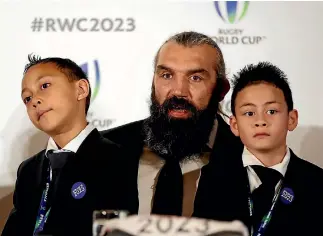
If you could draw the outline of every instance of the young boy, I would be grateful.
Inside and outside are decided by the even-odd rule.
[[[323,219],[323,170],[316,166],[296,156],[291,149],[287,147],[286,138],[288,131],[293,131],[298,123],[298,112],[294,109],[292,94],[285,74],[278,68],[270,63],[265,62],[254,65],[250,65],[241,70],[234,78],[233,89],[231,100],[232,116],[230,120],[230,126],[234,135],[239,137],[244,145],[242,153],[242,164],[245,171],[234,173],[240,190],[235,197],[241,197],[245,203],[242,207],[236,209],[245,223],[255,235],[323,235],[322,225]],[[230,157],[232,161],[237,162],[239,156]]]
[[[55,58],[49,58],[41,59],[34,56],[28,56],[29,64],[26,65],[22,82],[21,98],[25,104],[29,118],[36,127],[50,136],[47,148],[22,163],[19,167],[13,200],[14,206],[2,233],[3,236],[22,235],[92,235],[92,214],[94,210],[110,209],[127,210],[126,185],[123,179],[124,173],[117,167],[122,164],[125,171],[126,165],[123,159],[125,155],[119,146],[102,137],[97,129],[87,122],[86,115],[89,108],[91,91],[87,77],[80,67],[69,59]]]

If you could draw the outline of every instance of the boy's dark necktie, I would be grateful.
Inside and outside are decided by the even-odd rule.
[[[49,197],[49,201],[48,202],[49,206],[50,206],[53,200],[54,196],[56,196],[56,192],[58,183],[58,177],[63,167],[69,158],[75,154],[74,152],[66,151],[60,151],[58,152],[56,151],[51,150],[47,152],[47,157],[48,157],[52,172],[52,179],[50,185],[48,197]]]
[[[275,188],[277,184],[283,177],[281,173],[276,170],[270,168],[254,165],[256,166],[251,166],[257,174],[260,179],[262,183],[259,187],[252,192],[252,196],[254,210],[252,219],[254,230],[257,230],[259,227],[262,219],[269,211],[272,205],[275,194]]]
[[[155,192],[153,200],[153,205],[151,213],[153,214],[170,215],[175,215],[180,216],[182,215],[183,193],[183,178],[181,168],[178,160],[174,158],[167,158],[167,159],[159,174]]]

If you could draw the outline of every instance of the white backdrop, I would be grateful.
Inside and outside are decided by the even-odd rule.
[[[267,60],[277,65],[286,72],[290,80],[294,98],[295,106],[299,111],[299,126],[294,132],[289,134],[288,142],[296,153],[306,159],[323,167],[323,161],[320,153],[323,137],[323,108],[321,96],[323,84],[321,76],[323,48],[322,44],[323,32],[321,25],[323,21],[323,2],[250,2],[242,19],[230,23],[225,2],[219,2],[219,10],[224,19],[219,16],[214,3],[210,1],[198,2],[147,2],[133,3],[129,1],[27,1],[4,1],[0,2],[1,52],[1,84],[0,103],[1,107],[0,124],[0,186],[12,186],[16,178],[17,167],[25,159],[44,148],[48,137],[35,129],[29,121],[23,104],[20,97],[22,73],[29,53],[34,53],[43,57],[51,56],[68,57],[87,68],[93,89],[98,91],[90,109],[89,120],[101,130],[113,127],[148,116],[147,100],[149,99],[153,68],[153,57],[163,41],[173,34],[186,30],[193,30],[210,35],[219,42],[224,54],[229,77],[247,64]],[[87,26],[90,30],[94,25],[96,20],[89,21],[91,18],[102,19],[107,18],[103,24],[105,30],[81,32],[74,28],[71,32],[59,30],[58,20],[63,22],[65,18],[74,19],[88,18],[88,21],[79,22],[82,30]],[[46,32],[46,25],[38,32],[32,32],[31,23],[37,17],[48,23],[55,22],[56,32]],[[237,19],[243,12],[244,2],[239,2],[236,14]],[[109,32],[109,18],[115,23]],[[115,31],[121,28],[134,31]],[[231,95],[227,95],[225,104]]]

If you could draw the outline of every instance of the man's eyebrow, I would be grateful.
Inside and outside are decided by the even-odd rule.
[[[169,67],[164,65],[157,65],[156,68],[156,70],[159,70],[157,71],[162,70],[172,71],[174,70]]]
[[[202,68],[197,68],[195,69],[191,69],[187,71],[187,74],[192,74],[199,73],[208,74],[209,76],[209,73],[206,69]]]

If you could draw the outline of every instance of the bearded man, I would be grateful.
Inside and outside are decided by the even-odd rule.
[[[156,214],[186,216],[193,216],[206,218],[225,219],[225,209],[215,212],[214,209],[219,210],[220,201],[211,208],[210,197],[223,193],[215,183],[221,181],[221,173],[214,175],[217,168],[213,163],[226,155],[226,150],[240,146],[240,142],[232,133],[229,127],[220,115],[221,111],[219,105],[230,88],[225,71],[225,64],[221,50],[211,38],[203,34],[195,32],[182,32],[171,37],[159,48],[154,63],[154,75],[151,93],[150,116],[146,119],[134,122],[102,132],[105,137],[129,150],[129,163],[131,167],[125,174],[129,179],[129,201],[126,208],[132,213],[145,214]]]

